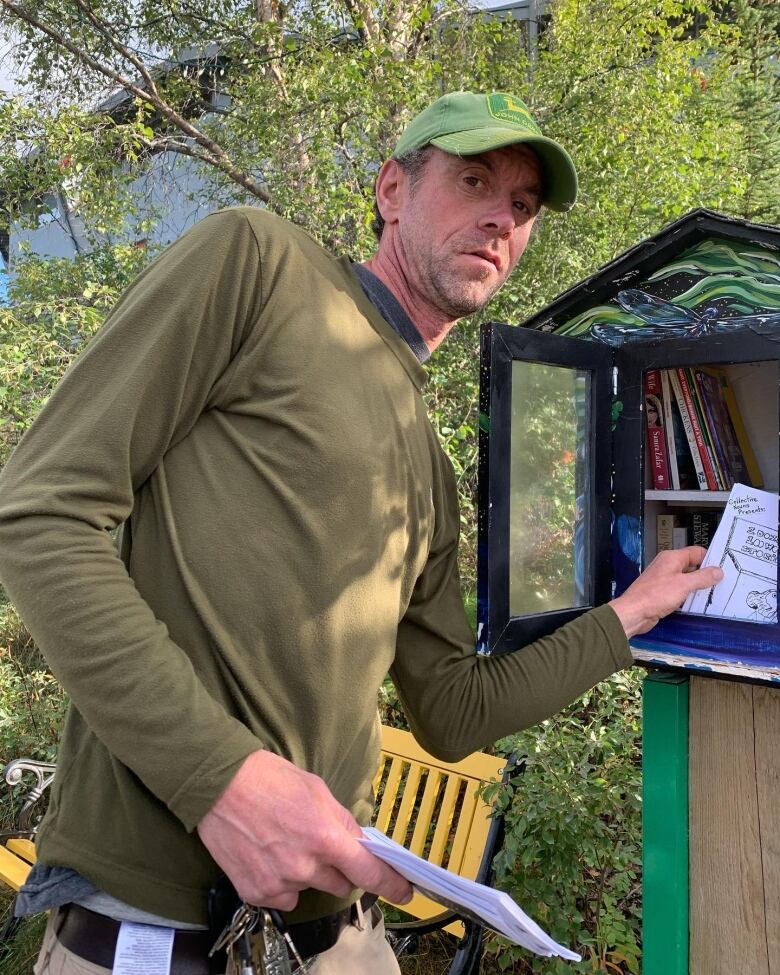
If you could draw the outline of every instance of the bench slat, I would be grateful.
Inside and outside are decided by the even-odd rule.
[[[30,864],[34,864],[36,860],[35,844],[30,840],[22,838],[15,838],[8,841],[6,844],[7,849],[19,856]]]
[[[410,733],[390,726],[381,725],[381,746],[383,751],[402,756],[409,760],[419,762],[425,766],[439,768],[449,773],[454,773],[480,781],[501,777],[501,772],[506,763],[506,759],[496,756],[490,756],[480,752],[476,752],[459,762],[449,763],[436,758],[421,747]]]
[[[475,818],[478,798],[476,793],[476,789],[473,783],[467,782],[462,804],[458,817],[457,826],[449,859],[448,868],[459,875],[474,879],[475,874],[470,876],[464,873],[463,866],[464,856],[469,838],[477,825]],[[484,849],[484,836],[481,844]]]
[[[18,891],[25,881],[31,869],[31,865],[21,858],[4,847],[0,846],[0,879],[14,890]]]
[[[443,773],[436,769],[431,769],[428,775],[425,788],[419,809],[415,829],[408,848],[418,856],[424,857],[425,847],[428,837],[432,817],[435,813],[435,804],[440,788]]]
[[[382,799],[376,817],[376,826],[382,832],[387,833],[396,799],[397,793],[403,770],[404,762],[400,757],[392,757]]]
[[[456,804],[462,781],[458,776],[453,775],[448,778],[443,799],[437,813],[437,822],[429,854],[427,858],[429,862],[441,866],[444,858],[455,811]]]
[[[392,829],[391,838],[400,844],[405,845],[406,836],[409,829],[410,821],[414,812],[414,804],[417,794],[422,773],[422,768],[416,763],[411,763],[407,776],[403,784],[403,796]]]

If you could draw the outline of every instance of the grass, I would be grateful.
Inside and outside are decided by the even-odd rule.
[[[407,955],[400,960],[400,964],[402,975],[443,975],[447,972],[455,950],[455,940],[449,936],[433,933],[422,938],[419,948],[415,953]]]
[[[43,915],[38,915],[23,922],[10,945],[5,948],[0,947],[0,972],[4,975],[32,975],[33,966],[39,950],[47,918]],[[10,915],[13,896],[6,888],[0,888],[0,928]]]

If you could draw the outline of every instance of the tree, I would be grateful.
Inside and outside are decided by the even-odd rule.
[[[749,220],[771,223],[780,220],[780,8],[771,0],[737,0],[729,6],[737,31],[732,47],[731,64],[733,72],[733,85],[724,97],[724,108],[732,114],[739,131],[736,159],[742,185],[741,199],[738,208],[739,214]]]
[[[218,197],[226,202],[260,201],[322,234],[324,220],[353,230],[331,234],[351,246],[365,241],[371,164],[388,153],[402,125],[426,101],[432,88],[462,84],[467,67],[486,70],[480,37],[491,32],[490,24],[468,15],[461,0],[398,2],[389,0],[375,7],[360,0],[286,4],[259,0],[254,7],[232,0],[205,5],[176,0],[162,13],[155,3],[97,4],[82,0],[28,3],[0,0],[26,51],[24,66],[27,83],[57,112],[71,111],[71,129],[110,131],[115,136],[115,155],[131,166],[143,165],[152,153],[168,152],[186,155],[206,167]],[[43,127],[59,161],[66,158],[86,171],[90,164],[41,116],[24,116],[28,125],[8,127],[9,136],[41,147]],[[112,101],[109,125],[105,114],[88,112],[114,88],[124,97]],[[343,212],[356,207],[359,215],[345,221]],[[58,174],[48,171],[39,187]],[[323,197],[331,197],[332,208],[323,207]]]

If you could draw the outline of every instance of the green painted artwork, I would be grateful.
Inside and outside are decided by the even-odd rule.
[[[552,330],[558,334],[591,338],[616,347],[634,338],[690,337],[766,325],[780,327],[780,254],[764,248],[713,238],[700,242],[632,287],[619,290],[609,303],[589,308]]]

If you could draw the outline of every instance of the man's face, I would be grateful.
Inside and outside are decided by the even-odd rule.
[[[459,157],[434,149],[418,181],[406,188],[399,210],[398,237],[407,276],[424,298],[453,320],[480,310],[501,287],[524,251],[540,207],[542,188],[542,172],[538,157],[526,145],[494,150],[477,156]]]

